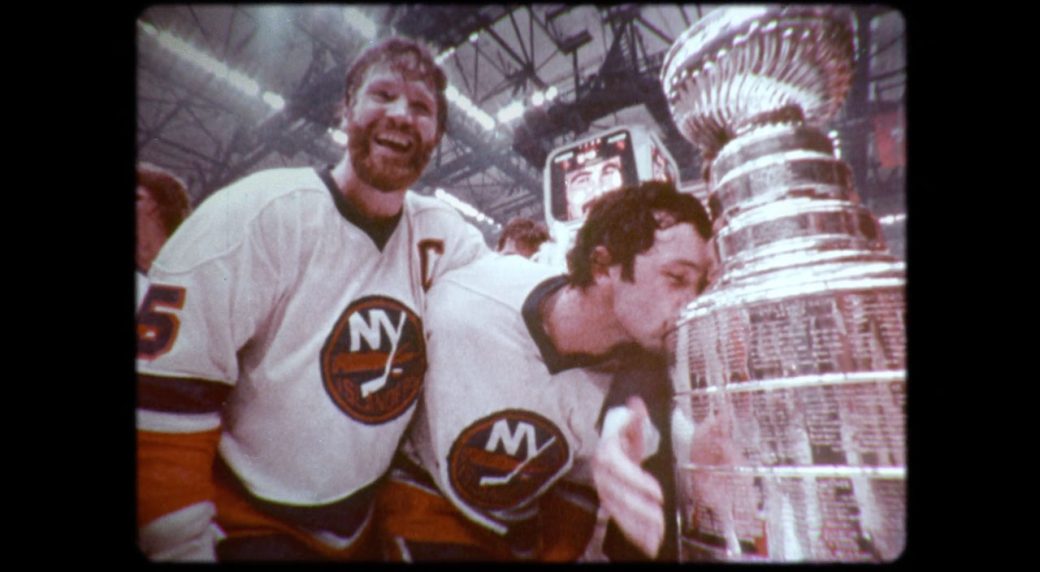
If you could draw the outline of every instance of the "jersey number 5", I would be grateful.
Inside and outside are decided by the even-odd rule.
[[[151,285],[141,305],[141,309],[137,321],[137,343],[138,357],[151,360],[169,351],[172,347],[177,335],[179,327],[179,318],[173,313],[160,310],[164,308],[182,309],[185,299],[185,290],[181,287],[158,285]]]

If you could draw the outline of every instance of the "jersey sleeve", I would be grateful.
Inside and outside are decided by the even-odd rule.
[[[422,288],[428,291],[441,275],[467,265],[491,253],[481,232],[474,226],[466,221],[457,211],[436,199],[415,195],[410,198],[414,202],[419,222],[419,246],[422,258]]]
[[[469,313],[461,311],[467,303],[462,289],[450,279],[439,283],[429,293],[424,319],[429,363],[420,407],[422,411],[417,420],[423,427],[413,431],[413,443],[425,467],[442,493],[470,520],[503,536],[508,530],[508,525],[501,517],[472,506],[461,498],[450,482],[451,447],[470,420],[481,415],[460,412],[459,404],[469,402],[479,407],[481,398],[472,391],[481,391],[474,381],[483,377],[490,360],[484,340],[474,335],[475,325],[462,317]],[[468,395],[470,400],[459,400]]]
[[[454,254],[450,258],[450,263],[442,270],[445,272],[468,264],[491,252],[483,236],[478,229],[456,214],[462,228],[458,234],[457,244],[450,251]]]
[[[239,375],[238,351],[254,340],[254,334],[262,327],[286,276],[292,274],[277,256],[271,245],[291,246],[294,240],[275,209],[259,207],[241,183],[212,196],[181,225],[159,254],[149,275],[150,286],[138,311],[137,398],[137,465],[139,542],[142,549],[149,558],[212,559],[213,544],[220,532],[212,524],[214,487],[210,476],[219,438],[221,409]]]
[[[486,436],[478,430],[479,436],[467,438],[466,434],[480,425],[480,420],[501,413],[486,393],[496,391],[488,382],[493,372],[518,371],[509,361],[512,357],[501,353],[503,329],[499,327],[484,327],[496,322],[499,316],[487,312],[488,307],[477,302],[456,282],[457,278],[448,278],[431,291],[427,303],[426,325],[429,362],[423,397],[424,414],[419,419],[427,424],[414,444],[421,449],[420,455],[439,488],[468,519],[504,537],[512,544],[523,545],[533,538],[530,526],[538,519],[538,492],[495,506],[483,506],[467,499],[478,485],[459,482],[458,475],[471,471],[479,461],[456,450],[478,441],[483,449]]]

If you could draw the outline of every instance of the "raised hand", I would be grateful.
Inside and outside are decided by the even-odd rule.
[[[593,477],[602,507],[614,520],[626,537],[650,557],[654,557],[660,549],[665,533],[663,495],[660,485],[652,475],[640,467],[647,447],[645,441],[648,431],[653,431],[645,404],[639,397],[631,397],[625,407],[612,410],[604,424],[603,434],[593,458]]]

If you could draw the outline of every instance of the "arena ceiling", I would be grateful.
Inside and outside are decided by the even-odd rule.
[[[345,73],[350,62],[371,39],[396,34],[422,39],[443,59],[441,64],[460,97],[454,98],[447,133],[424,176],[413,188],[426,195],[441,187],[500,223],[518,215],[544,219],[542,169],[547,153],[560,145],[619,124],[642,124],[657,132],[679,165],[684,184],[700,180],[699,152],[679,135],[669,115],[659,80],[661,63],[675,37],[715,7],[711,5],[572,5],[568,4],[470,5],[363,4],[355,5],[168,5],[149,6],[135,19],[138,159],[164,166],[184,176],[195,203],[240,176],[265,167],[332,164],[346,151],[333,137]],[[840,115],[830,124],[841,143],[842,157],[852,165],[861,197],[882,219],[901,221],[905,214],[905,155],[900,154],[905,130],[906,60],[905,20],[893,7],[857,5],[857,69],[853,88]],[[902,227],[895,221],[886,230],[894,251],[902,255]],[[476,222],[491,240],[498,232],[494,223]],[[512,105],[513,119],[501,114]]]

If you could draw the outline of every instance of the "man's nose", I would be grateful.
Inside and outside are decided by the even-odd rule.
[[[673,313],[678,314],[688,304],[697,298],[697,294],[694,288],[690,290],[691,291],[686,292],[675,300],[676,304]]]
[[[386,108],[385,112],[387,116],[398,118],[407,118],[408,104],[407,97],[399,96],[386,104]]]

